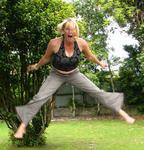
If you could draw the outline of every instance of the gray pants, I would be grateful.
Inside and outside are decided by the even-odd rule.
[[[28,122],[35,116],[40,109],[42,105],[48,101],[61,85],[67,82],[75,86],[83,91],[88,93],[91,96],[98,99],[99,102],[109,108],[117,112],[121,109],[123,102],[123,93],[119,93],[113,92],[115,93],[108,92],[104,92],[104,91],[99,89],[94,83],[89,80],[86,76],[79,72],[79,69],[77,69],[72,73],[68,75],[65,75],[60,73],[55,69],[53,68],[50,74],[46,79],[40,88],[39,91],[28,104],[21,106],[16,107],[16,110],[18,114],[21,121],[27,126]]]

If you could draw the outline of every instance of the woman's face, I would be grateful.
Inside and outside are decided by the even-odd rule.
[[[76,35],[76,27],[74,23],[72,22],[67,22],[65,26],[63,32],[64,30],[64,35],[67,40],[69,41],[73,40]]]

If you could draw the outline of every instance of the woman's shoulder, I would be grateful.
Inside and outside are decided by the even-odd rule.
[[[48,44],[51,49],[56,53],[58,50],[61,44],[62,38],[63,37],[57,37],[55,38],[50,40],[49,44]]]
[[[62,39],[62,37],[57,37],[52,39],[51,39],[49,43],[54,44],[54,45],[60,43],[61,43]]]
[[[84,44],[88,43],[87,42],[85,39],[78,37],[74,38],[76,39],[77,43]]]
[[[86,47],[88,45],[87,41],[85,39],[78,37],[74,40],[76,40],[78,45],[81,50],[85,49],[83,48]]]
[[[87,45],[87,41],[85,39],[78,37],[75,38],[75,39],[81,52],[85,49],[86,49]]]

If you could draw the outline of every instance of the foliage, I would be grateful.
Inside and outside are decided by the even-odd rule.
[[[16,116],[15,109],[15,105],[21,105],[27,103],[38,90],[44,77],[49,73],[48,67],[46,66],[42,69],[38,71],[31,73],[27,73],[27,66],[32,63],[37,62],[44,53],[48,41],[53,38],[57,35],[56,30],[57,24],[61,22],[64,18],[71,17],[75,15],[73,6],[60,0],[16,0],[12,1],[6,0],[0,0],[0,27],[1,25],[0,32],[1,33],[0,40],[0,119],[5,120],[7,124],[10,129],[15,132],[19,122]],[[30,131],[32,125],[36,133],[37,130],[38,132],[37,140],[39,135],[39,138],[43,132],[48,125],[50,121],[50,114],[51,106],[52,105],[48,104],[42,109],[42,113],[37,114],[39,120],[41,120],[40,124],[32,122],[29,126]],[[34,140],[31,136],[27,135],[27,142],[23,142],[27,145],[31,145],[36,143],[29,143]]]
[[[123,66],[120,70],[120,85],[122,89],[126,96],[128,103],[133,104],[138,103],[142,104],[143,102],[144,91],[143,88],[144,83],[143,76],[143,61],[144,41],[144,15],[144,4],[143,0],[132,0],[134,1],[126,0],[122,1],[118,0],[115,0],[117,6],[114,6],[112,11],[111,14],[116,21],[122,26],[127,26],[128,28],[128,34],[134,35],[132,36],[139,41],[139,47],[125,46],[125,50],[129,53],[129,58],[124,60]]]
[[[105,50],[105,43],[107,35],[106,36],[105,28],[109,23],[109,19],[113,18],[112,19],[119,23],[120,27],[127,27],[127,33],[133,35],[139,42],[139,47],[125,46],[125,50],[129,53],[129,58],[124,60],[123,66],[121,68],[119,73],[120,79],[118,75],[115,79],[114,77],[111,68],[109,68],[109,73],[96,73],[99,77],[99,84],[104,80],[104,84],[108,75],[112,77],[108,78],[113,82],[111,82],[114,87],[116,91],[123,91],[126,96],[127,104],[143,103],[143,99],[144,91],[143,87],[144,83],[143,74],[144,76],[144,62],[143,64],[144,53],[143,55],[144,47],[144,4],[143,0],[123,0],[125,1],[117,0],[109,0],[111,1],[103,0],[85,0],[81,1],[77,0],[74,0],[77,10],[77,14],[81,16],[85,20],[87,24],[86,33],[84,36],[91,40],[92,48],[97,49],[96,53],[99,57],[102,50],[102,46]],[[95,66],[89,67],[92,66],[85,61],[84,66],[84,73],[88,67],[88,69],[93,68],[91,69],[97,71]],[[109,86],[103,85],[104,89]],[[115,29],[111,28],[111,32]],[[87,34],[88,32],[88,36],[86,36]],[[98,52],[99,49],[99,54]]]
[[[100,9],[99,8],[99,2],[95,0],[81,0],[83,1],[78,0],[74,0],[74,4],[76,8],[77,16],[83,23],[84,29],[82,35],[89,43],[89,45],[92,51],[100,60],[103,59],[107,59],[108,55],[108,50],[107,52],[106,44],[107,34],[105,29],[109,24],[109,22],[105,13]],[[88,61],[88,60],[83,57],[81,62],[80,67],[81,72],[82,72],[97,85],[100,86],[99,75],[100,75],[99,72],[100,71],[97,65]]]
[[[140,65],[140,70],[143,77],[144,75],[144,53],[140,53],[140,55],[139,53],[137,59]],[[142,82],[143,83],[144,83],[143,79]]]
[[[142,104],[143,102],[143,82],[142,84],[143,77],[141,73],[141,67],[139,61],[138,62],[137,58],[140,53],[139,47],[125,46],[125,50],[128,52],[130,57],[126,59],[125,60],[123,65],[120,69],[120,80],[119,78],[121,90],[125,93],[127,101],[127,103],[132,104]]]
[[[76,0],[74,4],[76,8],[77,12],[77,16],[79,17],[80,16],[82,20],[84,20],[86,25],[84,33],[81,35],[84,37],[89,41],[90,41],[90,45],[93,50],[94,53],[101,57],[107,58],[106,57],[107,55],[105,47],[106,47],[106,41],[107,35],[105,33],[105,27],[108,26],[109,23],[107,19],[106,18],[105,14],[100,10],[99,9],[96,1],[94,0],[81,0],[83,1]]]

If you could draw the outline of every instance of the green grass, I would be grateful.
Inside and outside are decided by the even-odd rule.
[[[12,146],[8,140],[9,139],[8,132],[9,131],[5,124],[3,123],[0,124],[0,150],[40,150],[38,149],[45,150],[144,150],[144,121],[140,120],[138,121],[133,125],[129,125],[127,124],[123,121],[115,119],[116,120],[108,119],[95,119],[93,120],[72,120],[60,121],[52,122],[46,131],[47,143],[47,145],[42,147],[28,148],[19,148]]]

